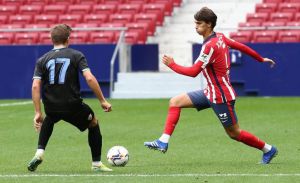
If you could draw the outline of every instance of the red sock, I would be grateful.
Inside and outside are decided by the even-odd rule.
[[[260,150],[264,147],[265,143],[265,142],[261,140],[252,134],[246,131],[242,130],[241,131],[238,137],[237,138],[238,141],[242,142],[247,145],[258,149]]]
[[[181,108],[179,107],[169,107],[168,115],[166,120],[164,132],[165,134],[172,135],[173,132],[178,121],[180,116]]]

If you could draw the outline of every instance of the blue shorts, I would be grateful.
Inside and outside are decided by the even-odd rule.
[[[217,116],[224,127],[229,127],[235,124],[237,124],[238,121],[237,118],[235,111],[234,104],[235,106],[235,101],[231,101],[226,103],[216,104],[210,102],[205,95],[203,90],[196,90],[198,91],[188,92],[187,94],[191,100],[194,106],[198,111],[209,108],[212,108]]]

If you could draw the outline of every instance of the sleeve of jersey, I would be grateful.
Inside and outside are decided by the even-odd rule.
[[[89,70],[88,64],[86,59],[84,55],[82,54],[80,54],[79,63],[79,68],[82,73],[85,71]]]
[[[190,67],[186,67],[178,65],[174,62],[172,62],[169,66],[172,70],[180,74],[192,77],[196,77],[211,61],[212,56],[214,52],[214,50],[212,47],[208,46],[203,46],[201,50],[200,54],[196,61],[194,65]]]
[[[175,63],[176,62],[172,62],[169,64],[169,68],[170,68],[177,73],[188,76],[192,77],[196,77],[202,70],[202,66],[203,64],[202,62],[198,62],[192,66],[190,67],[181,66]]]
[[[40,61],[37,61],[35,67],[33,78],[33,79],[37,79],[41,80],[42,78],[42,65]]]
[[[260,62],[263,62],[263,58],[255,51],[249,47],[243,44],[228,38],[225,38],[226,42],[228,46],[234,49],[236,49],[240,51],[249,55],[255,59]]]

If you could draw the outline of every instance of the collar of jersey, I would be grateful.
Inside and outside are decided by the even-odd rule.
[[[214,31],[210,36],[206,38],[202,44],[203,44],[203,45],[207,42],[212,38],[216,37],[216,33]]]
[[[63,47],[65,48],[55,48],[57,49],[53,48],[52,51],[54,51],[64,49],[67,47]]]

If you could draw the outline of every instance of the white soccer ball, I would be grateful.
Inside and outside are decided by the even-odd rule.
[[[129,153],[127,149],[125,147],[121,146],[112,146],[114,147],[110,148],[107,154],[107,159],[109,164],[115,166],[124,166],[128,163],[129,159]]]

